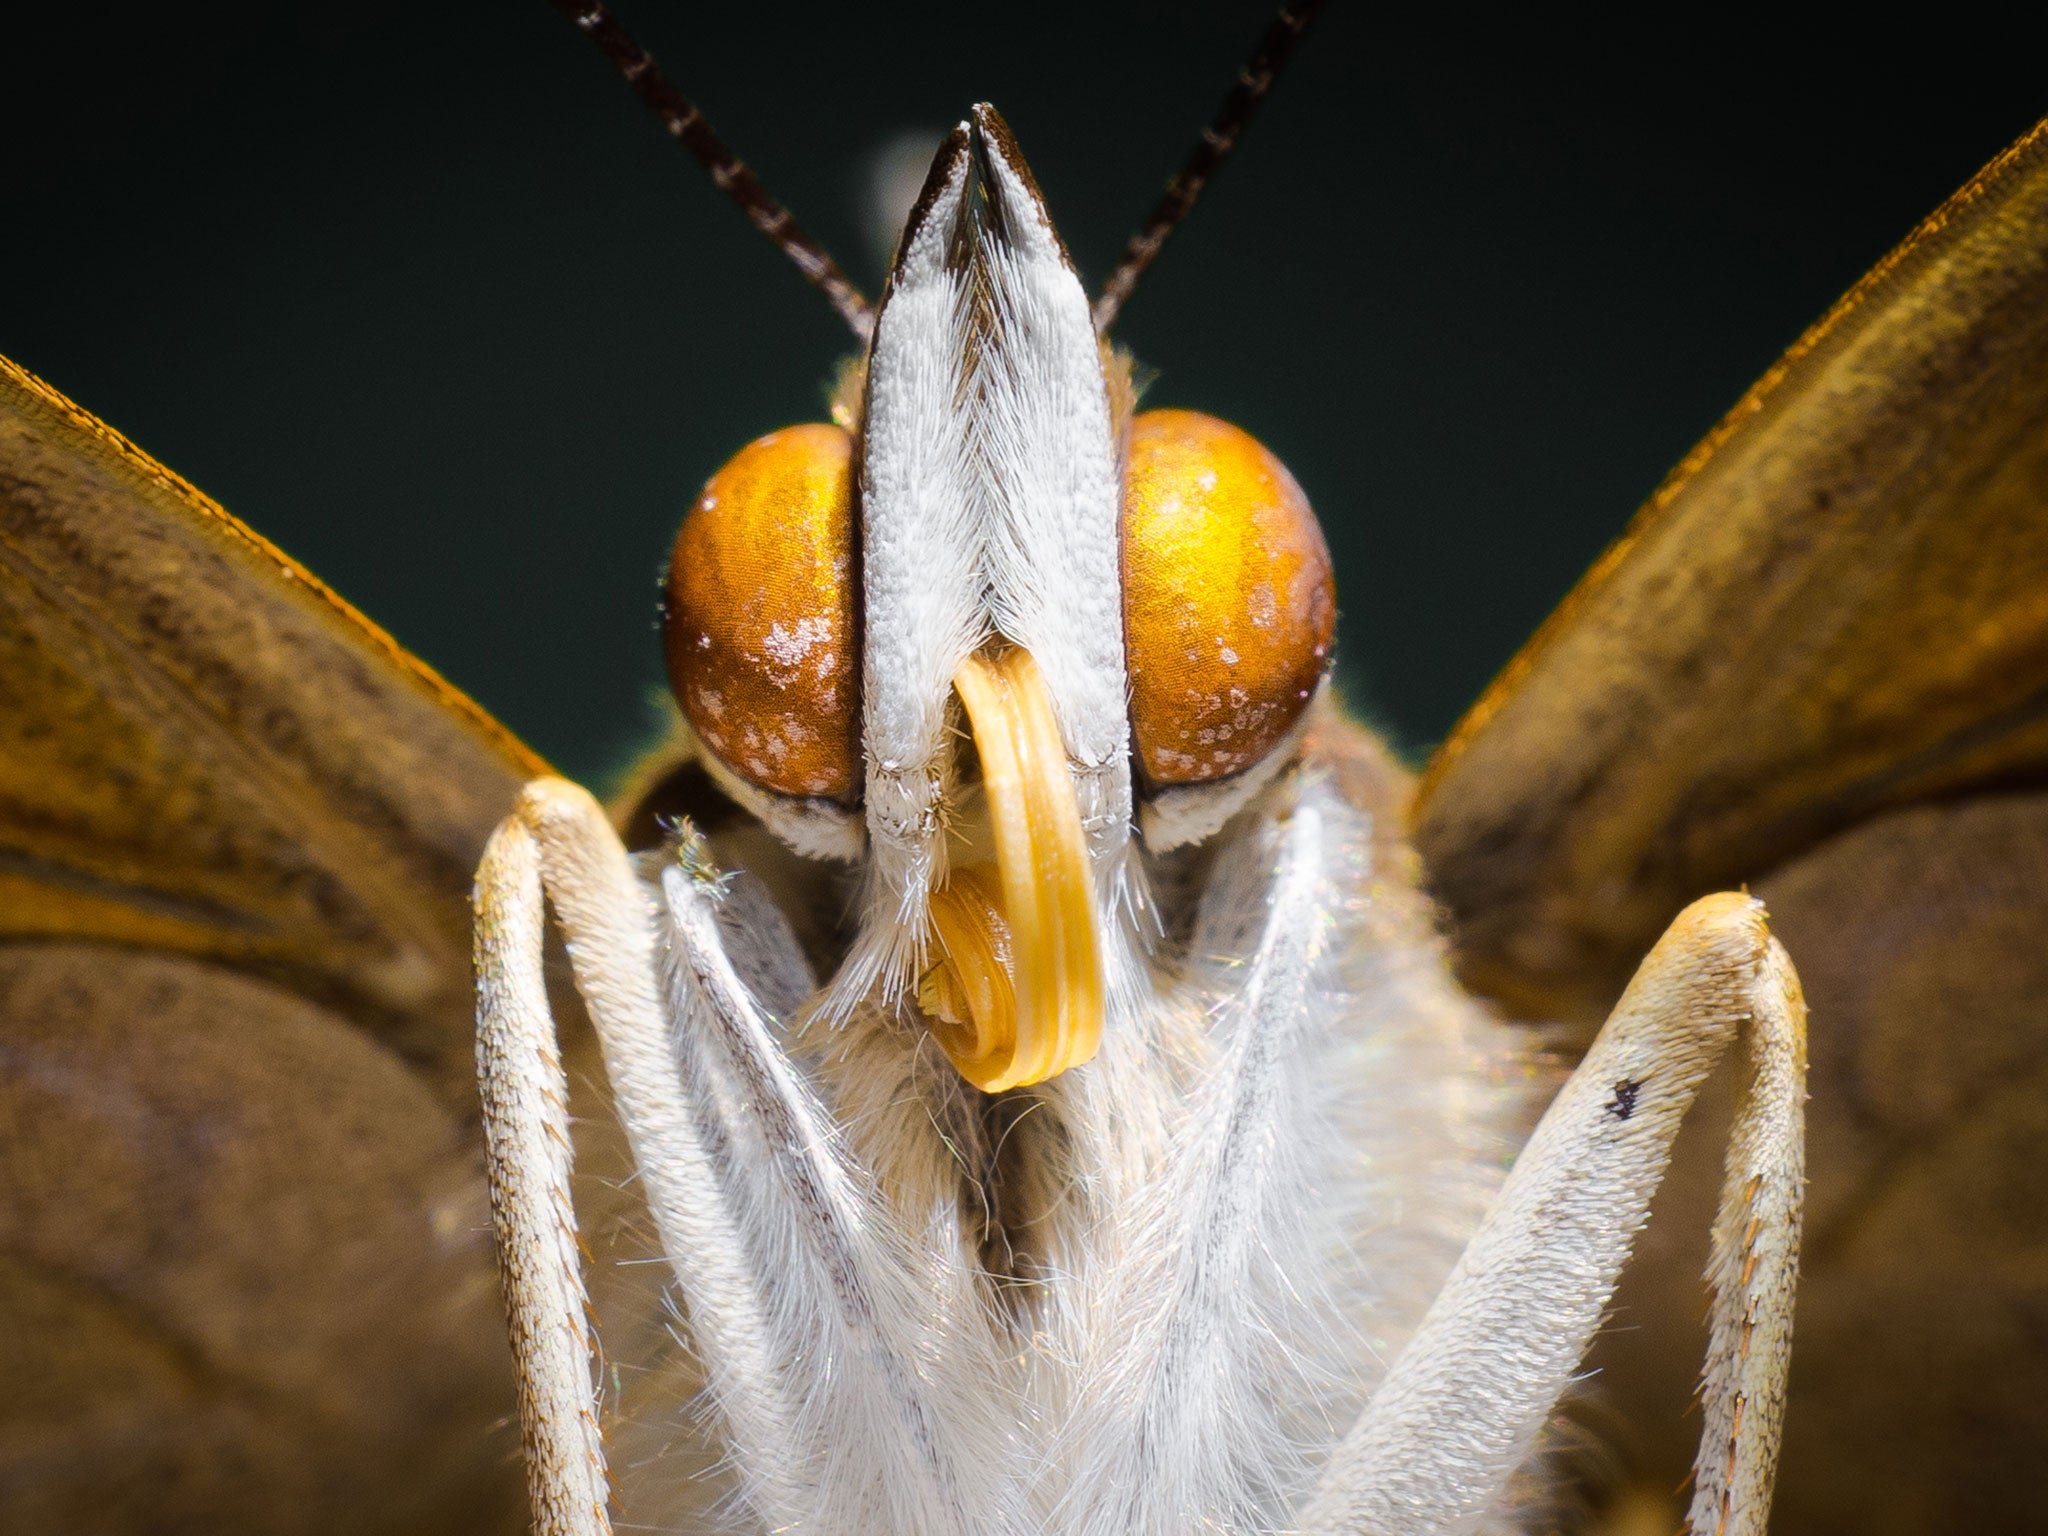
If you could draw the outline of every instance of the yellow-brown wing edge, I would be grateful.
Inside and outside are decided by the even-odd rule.
[[[1663,921],[1701,890],[1756,877],[1858,819],[1919,798],[2033,781],[2047,767],[2041,718],[2048,666],[2048,519],[2030,487],[2048,437],[2038,420],[2048,393],[2048,122],[1990,163],[1814,325],[1669,476],[1625,532],[1482,696],[1430,763],[1418,792],[1413,833],[1454,928],[1465,978],[1518,1013],[1595,1020]],[[1887,692],[1884,646],[1897,646],[1904,681]]]
[[[34,1388],[0,1408],[0,1525],[8,1529],[490,1533],[523,1528],[509,1366],[496,1294],[476,1125],[466,901],[470,872],[490,826],[545,763],[468,698],[269,541],[41,379],[0,359],[0,856],[0,1352]]]
[[[262,561],[275,567],[282,580],[297,584],[329,607],[360,639],[452,713],[461,717],[527,778],[553,772],[548,763],[469,696],[403,645],[308,569],[180,475],[29,370],[0,355],[0,379],[13,384],[76,429],[98,440],[109,453],[180,500]]]
[[[1580,610],[1610,581],[1641,536],[1686,489],[1718,451],[1766,407],[1804,358],[1816,352],[1913,262],[1922,258],[1944,233],[1970,213],[2018,166],[2048,150],[2048,118],[2044,118],[1979,172],[1912,231],[1810,326],[1667,475],[1626,527],[1490,683],[1431,756],[1418,783],[1417,803],[1427,802],[1492,719],[1561,636],[1572,627]]]

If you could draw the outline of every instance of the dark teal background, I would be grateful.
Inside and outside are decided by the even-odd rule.
[[[0,347],[117,425],[308,563],[572,773],[599,774],[636,740],[661,671],[652,623],[656,578],[677,513],[726,454],[765,429],[814,416],[847,337],[836,319],[714,193],[589,47],[540,0],[440,7],[369,2],[331,9],[228,4],[36,7],[0,35]],[[1626,25],[1551,12],[1391,9],[1337,1],[1227,172],[1136,299],[1118,333],[1159,376],[1148,400],[1216,411],[1257,433],[1297,471],[1340,558],[1343,665],[1354,694],[1411,750],[1437,738],[1687,447],[1849,282],[2048,106],[2048,50],[1959,5],[1931,9],[1914,29],[1862,34],[1858,17],[1697,10]],[[1007,113],[1085,274],[1098,281],[1265,23],[1266,4],[692,6],[625,0],[620,13],[799,217],[874,287],[856,191],[863,156],[897,131],[946,125],[980,97]]]

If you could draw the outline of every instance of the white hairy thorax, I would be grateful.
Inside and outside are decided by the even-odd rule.
[[[1259,765],[1145,797],[1134,789],[1119,559],[1120,451],[1129,411],[1081,290],[1006,129],[983,107],[943,147],[899,250],[861,400],[862,788],[859,807],[769,795],[684,732],[666,766],[691,761],[752,814],[681,823],[629,866],[581,790],[540,780],[494,841],[480,878],[481,1053],[497,1205],[544,1532],[602,1530],[606,1463],[629,1529],[1120,1536],[1212,1531],[1411,1532],[1526,1528],[1529,1460],[1603,1307],[1680,1115],[1723,1040],[1769,1011],[1756,991],[1782,981],[1752,902],[1723,897],[1653,957],[1591,1059],[1597,1079],[1566,1089],[1472,1250],[1466,1249],[1559,1075],[1453,982],[1401,833],[1406,775],[1322,697]],[[1029,652],[1051,703],[1081,831],[1101,997],[1099,1050],[1067,1071],[988,1094],[964,1080],[919,1009],[934,956],[929,904],[991,815],[953,693],[962,666],[994,645]],[[601,1036],[608,1105],[581,1108],[579,1208],[596,1241],[596,1427],[557,1133],[537,944],[542,885],[568,938],[578,987]],[[1781,1221],[1749,1224],[1741,1285],[1790,1287]],[[1700,1493],[1761,1528],[1748,1465],[1729,1451]],[[1798,1181],[1779,1138],[1765,1176],[1737,1180],[1760,1211]],[[1765,1366],[1783,1359],[1774,1313],[1751,1306]],[[614,1113],[628,1145],[603,1146]]]

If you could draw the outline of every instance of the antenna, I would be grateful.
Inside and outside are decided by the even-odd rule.
[[[1223,163],[1325,0],[1286,0],[1266,30],[1248,64],[1241,69],[1232,88],[1179,172],[1171,179],[1144,226],[1132,238],[1094,305],[1093,318],[1098,333],[1107,331],[1143,275]]]
[[[873,308],[831,256],[799,227],[786,208],[776,201],[709,125],[699,108],[670,84],[650,54],[631,38],[599,0],[550,0],[553,5],[591,39],[667,129],[701,163],[716,185],[828,300],[864,344],[870,338],[874,320]]]

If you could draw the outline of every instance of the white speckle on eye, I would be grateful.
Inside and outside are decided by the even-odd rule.
[[[695,691],[695,702],[700,710],[714,720],[723,720],[725,713],[725,706],[721,690],[700,688]]]
[[[1196,483],[1205,492],[1212,492],[1217,487],[1219,476],[1214,468],[1205,468],[1196,478]]]
[[[1254,627],[1263,629],[1271,627],[1277,620],[1277,597],[1271,583],[1258,583],[1247,595],[1247,609],[1249,620]]]
[[[829,678],[837,664],[837,651],[827,651],[817,663],[816,668],[816,676],[822,681]]]
[[[793,626],[785,626],[779,621],[773,624],[762,646],[772,661],[785,669],[797,668],[808,656],[813,647],[830,640],[830,627],[825,620],[813,616],[798,620]]]
[[[713,638],[708,632],[700,633],[697,643],[697,647],[701,650],[708,649],[713,645]]]
[[[707,511],[715,509],[718,504],[718,498],[713,494],[707,492],[700,498],[700,506]]]
[[[1237,652],[1218,637],[1219,653],[1221,661],[1226,665],[1231,666],[1238,664],[1240,658]]]

